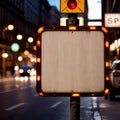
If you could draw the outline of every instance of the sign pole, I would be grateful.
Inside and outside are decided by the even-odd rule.
[[[80,97],[70,97],[70,120],[80,120]]]
[[[80,97],[70,97],[70,120],[80,120]],[[77,14],[68,14],[68,18],[66,22],[66,25],[69,26],[78,26],[79,24],[79,20],[77,18]]]

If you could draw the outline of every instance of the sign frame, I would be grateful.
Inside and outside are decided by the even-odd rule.
[[[79,27],[73,26],[72,27],[66,26],[61,26],[57,27],[40,27],[38,30],[37,48],[37,72],[36,85],[36,89],[39,95],[42,96],[70,96],[74,95],[83,96],[102,96],[104,95],[107,88],[109,88],[108,84],[109,82],[109,45],[108,34],[108,30],[104,27],[91,27],[77,26]],[[104,71],[105,75],[104,73],[104,91],[98,92],[65,92],[67,93],[61,92],[44,92],[42,89],[41,83],[42,81],[41,77],[42,75],[41,73],[42,69],[41,71],[42,65],[42,53],[41,48],[42,44],[42,40],[41,36],[43,32],[45,32],[46,31],[99,31],[103,32],[104,36],[104,47],[105,45],[104,52],[104,69],[105,67]]]

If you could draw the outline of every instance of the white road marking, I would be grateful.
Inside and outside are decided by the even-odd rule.
[[[27,103],[19,103],[17,104],[5,109],[6,111],[10,111],[19,107]]]
[[[94,120],[101,120],[101,117],[99,112],[97,111],[95,111],[94,114]]]
[[[35,96],[40,96],[38,94],[34,94],[36,95],[32,95]]]
[[[55,108],[56,107],[62,103],[62,101],[60,101],[56,103],[51,106],[51,108]]]
[[[93,108],[97,108],[98,107],[97,98],[98,97],[93,97],[93,103],[92,101],[93,105]]]
[[[99,111],[97,110],[92,111],[94,112],[94,120],[101,120],[101,116]],[[98,108],[97,97],[93,97],[92,99],[93,99],[92,103],[93,105],[93,109],[94,109]]]
[[[20,88],[21,90],[26,89],[31,87],[35,87],[35,85],[32,85],[28,86],[22,87]]]

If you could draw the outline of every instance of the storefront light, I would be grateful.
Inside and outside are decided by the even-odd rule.
[[[24,53],[27,57],[29,55],[29,51],[27,50],[25,50]]]
[[[116,50],[118,47],[118,41],[116,40],[115,39],[114,43]]]
[[[120,38],[118,38],[118,47],[120,47]]]
[[[35,51],[37,51],[37,48],[35,44],[33,47],[34,52]]]
[[[28,40],[29,43],[32,43],[33,41],[33,37],[29,37]]]
[[[115,44],[113,42],[110,46],[110,50],[111,52],[115,50]]]
[[[8,53],[2,53],[2,57],[5,58],[9,57],[8,56]]]
[[[21,57],[20,55],[18,58],[18,61],[22,61],[23,59],[22,55]]]
[[[8,30],[10,30],[10,31],[14,29],[14,27],[11,23],[9,26],[8,24]]]
[[[24,37],[20,34],[17,35],[17,40],[20,40]]]

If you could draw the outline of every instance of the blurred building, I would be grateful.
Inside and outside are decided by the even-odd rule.
[[[60,14],[58,10],[57,12],[57,8],[55,6],[51,6],[50,13],[51,16],[50,25],[53,25],[58,26],[58,22],[60,25]]]
[[[60,14],[56,7],[52,6],[50,6],[48,2],[46,1],[48,0],[40,0],[40,25],[43,26],[59,26],[60,22]]]
[[[15,65],[17,61],[17,57],[22,54],[23,54],[25,50],[26,50],[35,56],[36,49],[35,48],[37,36],[37,29],[41,26],[52,26],[56,25],[59,26],[59,21],[60,15],[57,9],[50,6],[47,0],[0,0],[0,68],[3,68],[5,72],[7,63],[10,63],[11,65]],[[19,52],[15,52],[11,51],[10,47],[13,42],[16,42],[20,44],[20,50]],[[13,25],[14,29],[13,30],[9,30],[8,27],[8,25]],[[5,58],[3,58],[2,54],[7,52],[8,56]],[[30,36],[33,40],[31,43],[27,40]],[[22,39],[20,39],[15,36],[19,35],[17,34],[22,35]]]
[[[119,13],[120,11],[120,0],[106,0],[106,4],[107,8],[106,6],[106,12],[111,13]]]

